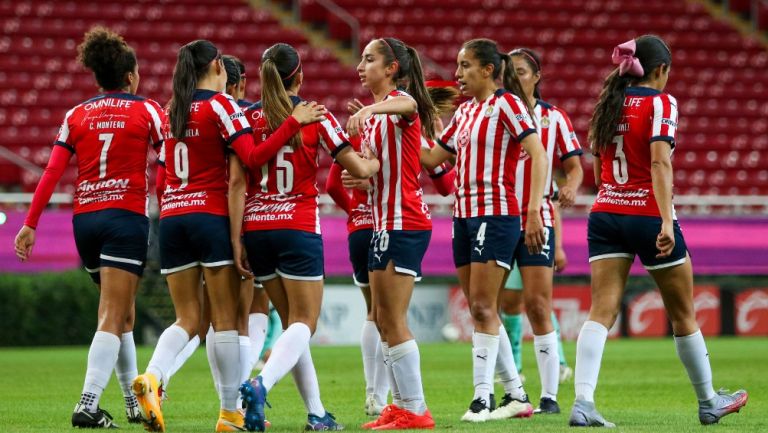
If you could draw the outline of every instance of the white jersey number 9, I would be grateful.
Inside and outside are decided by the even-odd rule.
[[[176,175],[181,181],[180,188],[184,188],[188,185],[189,173],[189,163],[188,146],[184,142],[178,141],[174,148],[174,170]]]

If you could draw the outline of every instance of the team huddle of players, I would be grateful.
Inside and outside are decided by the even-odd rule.
[[[339,430],[343,428],[323,405],[309,344],[320,313],[324,273],[316,187],[319,151],[334,158],[327,191],[349,215],[349,247],[355,282],[363,289],[369,313],[361,334],[366,388],[365,412],[375,418],[362,426],[369,430],[432,429],[436,426],[423,394],[419,349],[406,321],[409,301],[431,236],[432,220],[418,183],[421,170],[427,170],[441,194],[455,196],[452,233],[454,263],[473,318],[472,354],[474,394],[462,421],[473,422],[561,413],[557,400],[561,358],[551,309],[552,281],[558,242],[552,171],[555,158],[561,161],[567,179],[558,192],[560,207],[572,205],[582,178],[579,144],[566,113],[540,99],[541,61],[537,53],[524,47],[503,53],[494,41],[476,38],[463,44],[457,54],[456,84],[465,101],[455,108],[456,91],[447,86],[427,87],[417,51],[394,37],[376,38],[365,46],[357,70],[362,86],[370,91],[374,103],[349,102],[350,118],[344,126],[320,103],[303,100],[299,95],[305,77],[297,50],[281,42],[264,51],[260,67],[261,97],[254,105],[242,100],[244,69],[209,41],[196,39],[180,48],[173,76],[173,97],[166,107],[137,95],[139,72],[135,53],[119,35],[100,26],[89,31],[79,49],[79,58],[93,73],[103,93],[68,110],[15,247],[20,260],[30,256],[39,218],[72,155],[77,154],[78,174],[73,223],[77,247],[85,267],[100,288],[99,325],[90,348],[83,392],[71,418],[74,427],[114,427],[112,417],[98,405],[113,369],[125,394],[127,418],[152,431],[166,431],[161,405],[172,375],[204,337],[221,407],[215,431],[265,431],[267,394],[290,371],[307,409],[306,430]],[[575,369],[575,402],[568,421],[571,426],[612,426],[595,408],[594,393],[608,329],[613,325],[630,265],[636,254],[660,286],[673,327],[676,347],[697,394],[700,422],[710,424],[746,405],[747,392],[714,392],[706,347],[693,315],[691,263],[673,208],[671,158],[678,118],[676,100],[663,91],[671,69],[671,50],[659,37],[647,35],[616,46],[612,60],[617,67],[605,81],[588,133],[599,193],[589,217],[588,239],[592,278],[592,309],[578,339]],[[136,289],[145,264],[148,235],[147,151],[157,151],[161,272],[166,278],[178,319],[162,333],[144,374],[138,375],[132,332]],[[504,296],[504,311],[519,309],[521,301],[531,322],[542,391],[536,411],[524,390],[507,333],[500,319],[499,293],[513,268],[518,268],[523,294]],[[258,376],[249,378],[264,341],[266,294],[278,313],[284,329]],[[505,391],[497,405],[493,387],[496,373]]]

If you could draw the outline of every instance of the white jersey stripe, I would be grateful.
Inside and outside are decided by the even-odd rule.
[[[227,131],[228,136],[234,135],[237,131],[234,125],[224,107],[215,99],[211,99],[210,104],[216,114],[219,116],[220,120],[225,127]],[[246,127],[250,127],[250,125],[246,124]]]

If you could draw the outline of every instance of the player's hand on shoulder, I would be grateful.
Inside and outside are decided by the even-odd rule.
[[[305,125],[320,121],[324,118],[327,113],[327,111],[324,105],[320,105],[316,102],[303,101],[296,105],[293,110],[292,115],[301,125]]]

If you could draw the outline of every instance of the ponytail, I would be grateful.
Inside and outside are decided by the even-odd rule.
[[[196,40],[183,46],[179,51],[173,77],[173,93],[169,110],[169,118],[172,134],[178,141],[185,137],[191,104],[198,82],[208,71],[208,65],[220,56],[218,49],[208,40]]]
[[[261,100],[264,114],[270,130],[275,131],[291,114],[293,110],[293,104],[284,86],[279,72],[273,59],[268,58],[262,61],[260,75],[261,73]],[[295,149],[302,145],[301,134],[297,133],[289,140],[289,144]]]
[[[526,95],[523,89],[513,65],[511,57],[509,54],[499,53],[501,60],[501,66],[503,70],[502,82],[505,89],[515,95],[523,101],[528,111],[531,118],[535,121],[533,114],[534,110],[533,109],[534,101],[530,101]]]
[[[426,85],[431,99],[439,116],[447,115],[455,108],[455,104],[459,96],[459,91],[453,84],[449,84],[445,82],[427,82]]]
[[[294,47],[284,43],[278,43],[267,49],[262,56],[261,75],[261,100],[264,114],[271,131],[276,131],[285,120],[291,116],[294,107],[287,91],[294,83],[298,74],[302,70],[300,58]],[[296,149],[302,146],[302,133],[297,133],[288,141],[292,148]]]
[[[593,153],[603,153],[616,135],[616,129],[623,115],[623,105],[627,87],[642,83],[650,79],[652,73],[659,67],[670,67],[672,62],[671,51],[667,45],[660,37],[653,35],[644,35],[620,45],[615,48],[613,56],[613,63],[618,66],[605,80],[601,93],[589,126],[588,141]]]
[[[616,128],[623,114],[623,104],[625,97],[625,91],[632,81],[632,77],[628,76],[620,76],[617,68],[606,79],[593,115],[590,121],[588,136],[588,141],[593,153],[603,153],[607,147],[613,140],[613,138],[616,133]]]
[[[197,85],[197,75],[195,72],[195,66],[194,57],[189,46],[185,46],[180,49],[173,75],[173,96],[170,104],[169,117],[172,135],[179,140],[183,139],[185,136],[189,114],[193,96]]]
[[[406,51],[410,59],[410,67],[407,74],[408,82],[407,92],[413,97],[417,104],[418,113],[421,120],[422,130],[423,135],[431,139],[435,139],[434,121],[437,114],[437,110],[433,102],[430,94],[425,85],[421,64],[417,51],[412,46],[406,46]]]
[[[417,51],[412,47],[406,45],[399,39],[387,37],[380,38],[378,51],[384,58],[385,65],[397,63],[397,69],[392,79],[397,87],[405,86],[407,91],[417,103],[417,108],[422,126],[422,133],[431,139],[436,135],[433,124],[437,111],[425,86],[421,63]]]

